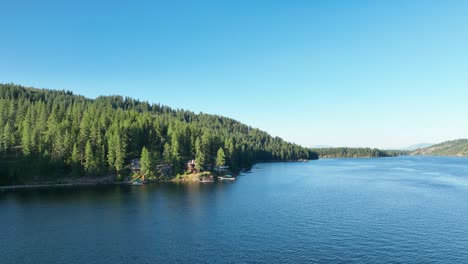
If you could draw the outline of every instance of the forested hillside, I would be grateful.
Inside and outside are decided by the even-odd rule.
[[[317,148],[312,150],[319,154],[319,158],[347,158],[368,157],[390,157],[407,154],[407,151],[386,150],[382,150],[369,148],[355,148],[340,147],[336,148]]]
[[[47,181],[52,179],[72,177],[97,177],[107,175],[126,175],[131,158],[140,158],[143,150],[150,161],[149,168],[155,174],[155,166],[162,163],[173,165],[174,174],[181,173],[187,160],[196,159],[199,170],[207,170],[215,164],[216,157],[221,155],[223,161],[234,170],[246,168],[259,161],[280,161],[317,158],[317,154],[309,149],[283,141],[281,138],[271,136],[265,132],[248,126],[229,118],[214,115],[198,114],[183,110],[177,110],[158,104],[153,104],[119,96],[102,96],[96,99],[88,99],[68,91],[60,91],[29,88],[11,84],[0,84],[0,154],[2,158],[0,165],[0,185]]]
[[[413,155],[418,155],[441,156],[468,156],[468,139],[457,139],[459,140],[448,141],[425,148],[421,148],[410,153]]]

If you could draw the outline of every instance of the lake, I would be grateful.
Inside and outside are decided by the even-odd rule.
[[[240,175],[237,181],[208,184],[186,184],[164,183],[139,186],[71,187],[0,192],[0,251],[1,263],[249,263],[431,263],[468,263],[468,158],[430,157],[399,157],[374,159],[326,159],[301,163],[279,163],[257,164],[251,172]]]

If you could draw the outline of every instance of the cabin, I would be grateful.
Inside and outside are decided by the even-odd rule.
[[[196,168],[196,161],[192,159],[193,160],[189,160],[186,165],[187,169],[187,171],[189,171],[191,173],[195,173],[199,171]]]
[[[228,171],[229,167],[230,166],[216,166],[215,165],[214,170],[220,173]]]
[[[132,159],[130,163],[130,168],[133,174],[134,173],[140,173],[141,169],[140,159],[139,159],[135,158],[137,159]]]
[[[163,177],[169,177],[173,175],[172,164],[159,164],[161,165],[157,165],[157,172]]]

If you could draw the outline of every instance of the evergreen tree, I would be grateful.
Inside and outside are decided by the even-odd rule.
[[[172,162],[172,149],[170,144],[168,143],[167,142],[164,146],[163,157],[164,157],[164,161],[167,162]]]
[[[8,151],[8,149],[14,145],[15,138],[13,129],[9,122],[7,122],[3,130],[3,147],[4,151]]]
[[[221,148],[219,148],[217,152],[216,165],[219,166],[224,166],[226,162],[225,159],[225,154],[223,149]]]
[[[144,146],[141,152],[140,164],[141,166],[141,173],[146,176],[150,176],[151,174],[151,167],[152,169],[151,163],[151,159],[150,154],[146,148]]]
[[[123,168],[126,155],[126,143],[124,137],[118,136],[117,137],[115,151],[115,161],[114,166],[117,172],[120,172]]]
[[[117,146],[116,138],[114,133],[110,133],[110,135],[108,138],[108,149],[107,158],[108,164],[111,168],[115,166],[116,156],[116,144]]]
[[[204,132],[206,133],[203,133],[201,141],[201,150],[203,151],[205,159],[205,167],[207,166],[211,166],[213,163],[213,159],[214,153],[212,152],[213,146],[213,141],[210,133],[208,132]]]
[[[86,173],[88,174],[92,174],[96,173],[96,160],[92,147],[91,142],[88,140],[86,144],[85,151],[85,161],[84,168]]]
[[[24,119],[22,129],[21,138],[21,142],[22,150],[24,155],[29,156],[31,153],[32,146],[31,145],[30,124],[30,123],[28,119]]]
[[[184,152],[182,142],[182,137],[181,133],[177,132],[174,132],[172,136],[171,147],[172,153],[171,153],[173,165],[177,173],[178,172],[182,170],[183,162],[183,154]]]
[[[196,152],[195,159],[196,165],[195,165],[197,170],[199,171],[203,171],[206,166],[206,156],[205,151],[203,147],[200,139],[197,139],[196,142]]]
[[[70,163],[72,169],[72,173],[76,176],[79,175],[81,166],[81,159],[78,148],[76,142],[73,146]]]
[[[81,161],[80,155],[78,149],[76,142],[73,146],[72,154],[71,157],[71,161],[70,163],[72,164],[79,165]]]
[[[126,156],[126,149],[127,145],[126,141],[125,132],[123,131],[116,130],[112,132],[111,131],[108,141],[107,158],[109,166],[114,169],[119,173],[123,169]]]

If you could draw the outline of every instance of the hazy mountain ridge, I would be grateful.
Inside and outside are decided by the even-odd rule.
[[[418,149],[410,153],[412,155],[438,156],[468,156],[468,139],[459,139],[457,140],[448,141],[438,144],[434,145],[424,148]]]
[[[406,147],[401,150],[403,150],[414,151],[420,149],[427,148],[436,144],[432,143],[420,143],[418,144],[414,144]]]

